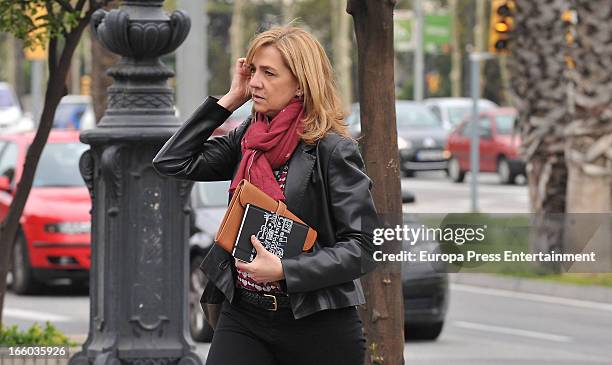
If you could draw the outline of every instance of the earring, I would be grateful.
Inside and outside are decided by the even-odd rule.
[[[301,97],[302,93],[303,92],[299,91],[296,93],[296,96]]]

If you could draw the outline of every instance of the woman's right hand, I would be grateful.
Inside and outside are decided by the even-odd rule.
[[[251,74],[249,65],[246,62],[246,58],[238,58],[235,63],[233,77],[230,88],[227,94],[222,97],[218,102],[218,104],[233,112],[235,110],[251,98],[250,91],[248,84],[250,80]]]

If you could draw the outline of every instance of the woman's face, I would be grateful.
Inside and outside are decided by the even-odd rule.
[[[297,81],[289,69],[285,64],[279,51],[273,46],[265,46],[258,49],[254,55],[250,66],[251,70],[251,77],[249,82],[255,111],[263,113],[271,118],[277,115],[290,101],[297,94],[299,86]]]

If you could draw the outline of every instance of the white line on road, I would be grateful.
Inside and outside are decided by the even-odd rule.
[[[484,324],[470,322],[456,321],[452,324],[457,327],[476,330],[506,334],[540,339],[558,342],[572,342],[572,338],[567,336],[558,335],[547,333],[526,330],[506,327],[495,326]]]
[[[8,317],[24,320],[39,321],[65,322],[69,322],[72,320],[68,317],[55,314],[42,312],[38,311],[33,311],[20,309],[8,308],[4,308],[4,315]]]
[[[519,299],[529,300],[562,305],[593,309],[608,311],[612,311],[612,304],[594,302],[582,300],[558,297],[536,294],[517,292],[507,290],[478,287],[461,284],[453,284],[450,285],[453,290],[498,296]]]

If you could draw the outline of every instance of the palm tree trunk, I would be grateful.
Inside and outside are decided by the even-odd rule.
[[[565,212],[567,171],[564,154],[564,130],[569,121],[568,98],[568,89],[569,81],[565,72],[565,59],[562,51],[565,47],[564,31],[565,26],[561,19],[562,12],[570,6],[568,0],[533,1],[529,0],[516,0],[516,26],[508,60],[508,66],[511,77],[511,95],[518,110],[517,128],[522,140],[522,153],[527,162],[527,172],[531,210],[536,215],[533,224],[536,229],[531,240],[532,251],[562,251],[563,233],[563,218],[561,214]],[[557,264],[548,267],[555,271],[561,270]]]
[[[609,0],[574,0],[574,5],[577,12],[576,39],[576,46],[573,50],[572,55],[576,65],[572,73],[575,89],[574,101],[575,109],[572,120],[566,131],[567,139],[565,145],[569,171],[569,176],[567,198],[568,212],[610,212],[612,208],[612,73],[612,46],[612,25],[609,20],[612,15],[612,7]]]
[[[568,213],[595,213],[572,216],[574,224],[566,226],[565,233],[572,252],[594,251],[601,258],[609,258],[612,253],[610,242],[610,235],[612,224],[609,214],[612,210],[612,73],[612,25],[609,20],[612,15],[612,7],[609,0],[574,0],[573,5],[578,17],[574,31],[575,45],[570,52],[575,65],[571,70],[573,85],[572,121],[566,129],[566,140],[565,147],[568,170],[567,209]],[[582,272],[610,272],[610,263],[600,259],[598,263],[576,269]],[[585,237],[589,238],[585,244]]]

